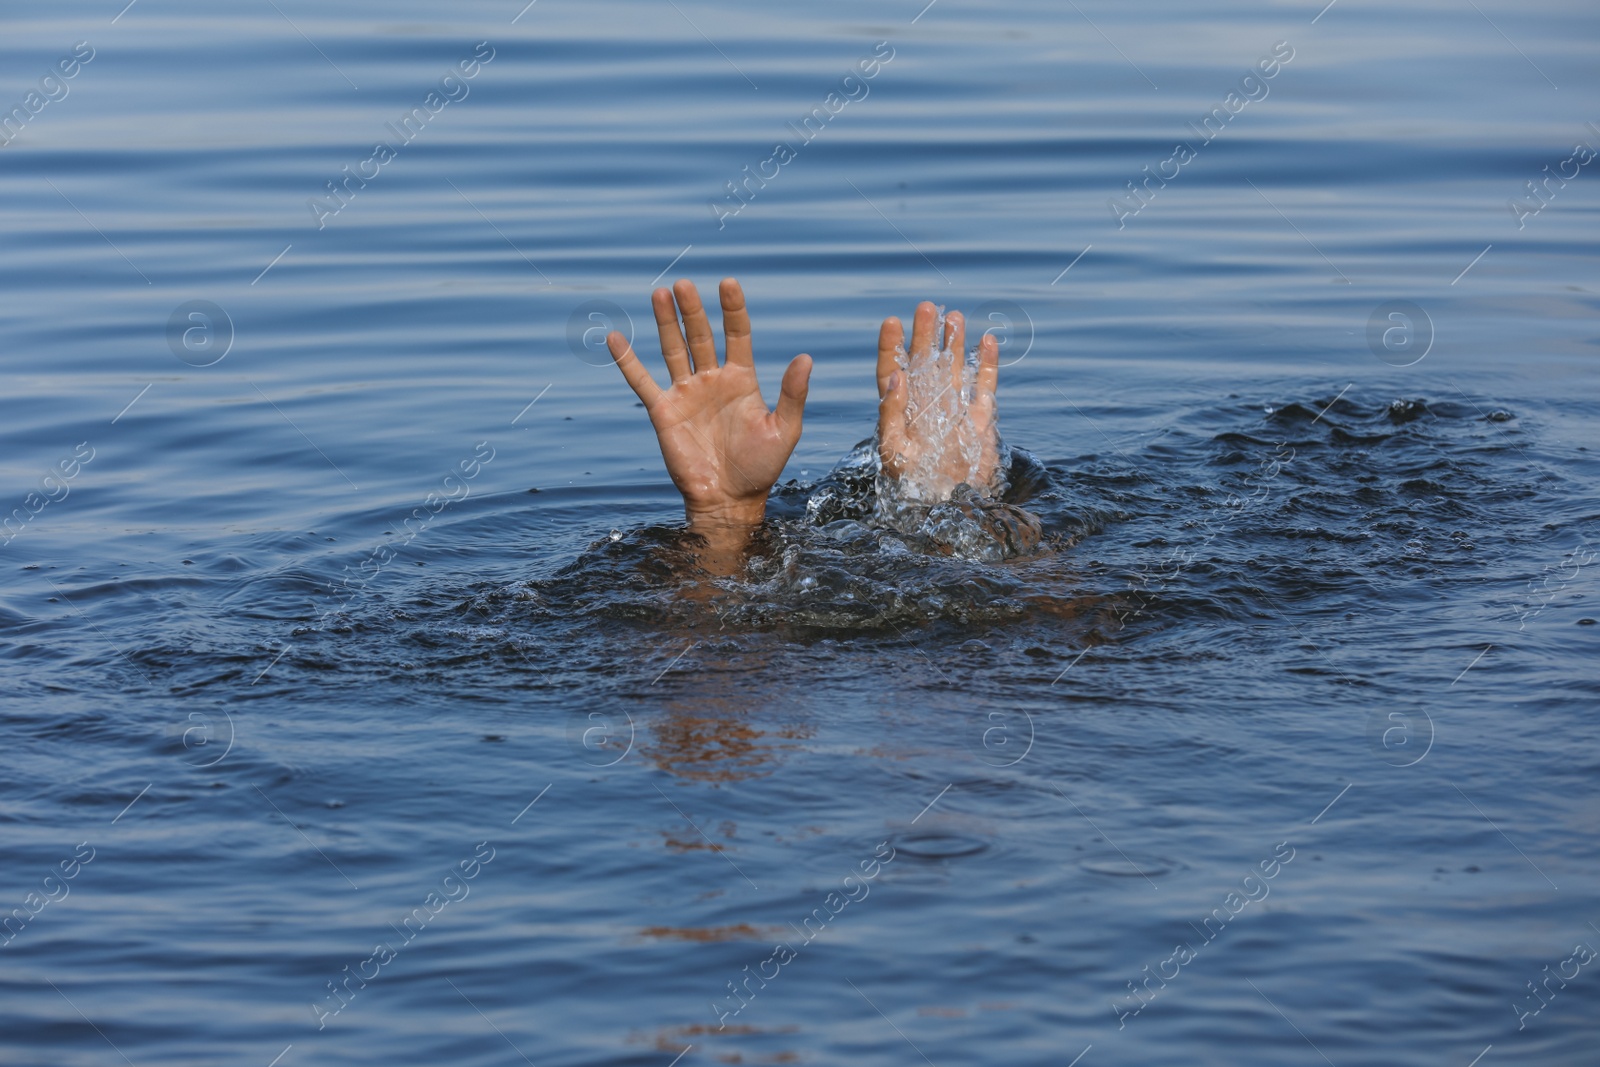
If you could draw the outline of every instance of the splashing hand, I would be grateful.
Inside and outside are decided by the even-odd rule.
[[[897,481],[900,493],[910,502],[929,503],[949,499],[955,487],[963,482],[981,490],[992,486],[1000,461],[996,398],[999,364],[998,341],[986,333],[980,342],[978,366],[974,376],[965,365],[965,318],[954,311],[943,321],[943,346],[937,351],[932,343],[939,327],[937,307],[925,301],[916,308],[909,355],[905,349],[903,325],[897,317],[885,319],[879,334],[877,372],[879,395],[879,449],[883,472]]]
[[[646,407],[670,476],[682,495],[690,527],[700,533],[723,535],[759,525],[764,516],[766,499],[800,437],[811,364],[809,355],[799,354],[786,368],[776,409],[769,411],[762,400],[754,367],[749,320],[741,287],[730,277],[720,285],[726,360],[719,366],[712,331],[695,286],[686,279],[653,291],[652,300],[663,357],[672,380],[669,389],[661,390],[620,331],[607,336],[608,347],[624,378]]]

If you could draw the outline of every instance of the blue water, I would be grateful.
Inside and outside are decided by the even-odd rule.
[[[8,682],[0,699],[0,1060],[7,1064],[865,1064],[1572,1065],[1593,1063],[1600,1016],[1597,781],[1600,497],[1595,447],[1600,168],[1574,147],[1600,148],[1600,11],[1578,3],[963,4],[493,3],[350,5],[98,0],[13,13],[0,52],[0,217],[0,513],[0,648]],[[855,524],[808,525],[805,501],[873,424],[876,324],[931,298],[1002,332],[1001,431],[1044,466],[1021,504],[1043,524],[1043,546],[1001,562],[963,561]],[[695,577],[676,529],[682,514],[644,415],[595,341],[618,326],[657,370],[647,292],[682,275],[708,288],[732,274],[746,287],[766,398],[795,352],[816,359],[805,429],[748,572],[723,583]]]

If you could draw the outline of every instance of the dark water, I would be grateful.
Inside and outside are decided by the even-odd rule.
[[[520,4],[238,5],[142,0],[16,12],[1,44],[0,104],[25,108],[0,152],[4,485],[0,836],[0,1061],[15,1065],[804,1063],[1562,1065],[1593,1063],[1600,1030],[1597,753],[1597,162],[1596,10],[1577,3],[929,5]],[[1002,330],[1001,429],[1041,464],[1018,495],[1044,540],[1007,560],[965,560],[848,520],[808,523],[805,502],[872,425],[874,329],[928,297]],[[744,281],[768,398],[793,352],[816,357],[807,424],[750,571],[737,582],[696,576],[647,421],[586,329],[633,327],[653,363],[647,290],[676,276]]]

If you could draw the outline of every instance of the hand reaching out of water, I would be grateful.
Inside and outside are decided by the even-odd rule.
[[[649,413],[670,477],[683,496],[690,528],[715,539],[714,545],[732,547],[763,520],[767,497],[799,439],[811,365],[810,356],[799,354],[786,369],[776,407],[770,412],[762,400],[754,367],[750,326],[741,286],[730,277],[720,285],[726,357],[719,367],[711,326],[694,284],[684,279],[651,295],[663,356],[671,378],[670,388],[661,389],[620,332],[611,332],[606,342],[618,367]]]
[[[996,398],[999,364],[998,341],[987,333],[980,342],[978,368],[971,382],[965,382],[965,322],[960,312],[951,312],[945,321],[943,345],[936,350],[937,308],[925,301],[916,308],[910,350],[905,349],[903,325],[897,317],[885,319],[879,334],[877,372],[879,395],[879,448],[884,474],[897,480],[904,497],[922,503],[948,499],[956,486],[964,482],[981,490],[991,485],[1000,461]]]

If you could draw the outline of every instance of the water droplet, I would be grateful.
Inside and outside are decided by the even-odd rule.
[[[1153,878],[1167,875],[1179,865],[1175,861],[1150,854],[1126,854],[1118,852],[1096,854],[1079,861],[1078,867],[1088,872],[1113,877],[1130,878],[1134,877]]]
[[[899,835],[891,839],[896,851],[918,858],[937,860],[962,857],[979,853],[987,849],[987,843],[972,837],[953,832],[929,830]]]

